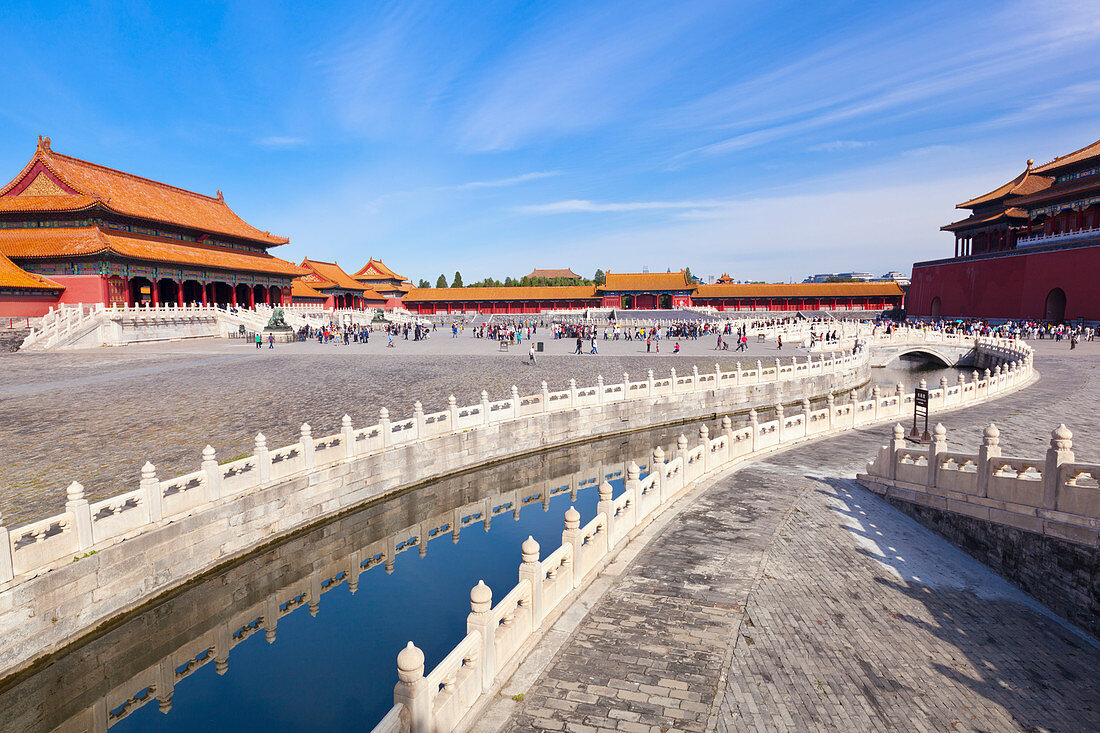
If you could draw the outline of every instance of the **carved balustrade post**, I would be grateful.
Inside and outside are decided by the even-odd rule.
[[[756,378],[757,383],[761,383],[763,381],[762,368],[762,361],[758,359],[756,363],[757,365],[756,374],[757,380]]]
[[[580,513],[572,506],[564,513],[564,528],[562,536],[562,544],[570,544],[573,548],[573,561],[572,565],[573,573],[572,587],[575,588],[579,586],[583,578],[583,572],[580,560],[580,555],[583,544],[583,537],[580,531]]]
[[[541,412],[545,413],[549,411],[549,391],[547,382],[544,379],[541,383]]]
[[[709,433],[709,428],[704,424],[699,427],[699,437],[700,443],[703,448],[703,452],[701,474],[707,474],[711,469],[711,456]]]
[[[490,422],[490,405],[487,391],[483,389],[480,394],[480,402],[482,417],[482,424],[487,426]]]
[[[692,365],[692,379],[693,391],[697,391],[700,389],[699,380],[699,373],[697,365]]]
[[[532,606],[532,627],[537,628],[545,617],[547,610],[544,603],[543,594],[543,583],[545,575],[542,571],[540,560],[540,544],[530,536],[521,544],[521,563],[519,567],[519,579],[521,583],[525,578],[531,584]],[[553,571],[559,572],[560,568]]]
[[[658,446],[653,450],[651,463],[649,469],[649,474],[655,474],[654,487],[660,502],[663,504],[666,498],[666,492],[664,484],[665,455],[662,447]]]
[[[601,373],[597,378],[597,386],[596,390],[597,396],[597,403],[601,405],[604,401],[604,379]]]
[[[459,409],[457,405],[456,395],[450,394],[447,401],[448,411],[448,416],[451,432],[457,432],[459,421]]]
[[[398,676],[399,680],[395,687],[394,696],[395,704],[404,705],[409,715],[409,733],[431,733],[433,729],[431,715],[431,697],[427,681],[424,677],[424,653],[410,641],[397,657]]]
[[[208,444],[202,451],[202,458],[200,469],[205,473],[205,482],[207,490],[207,501],[215,501],[221,498],[221,481],[222,477],[220,467],[217,462],[215,449]]]
[[[315,444],[313,439],[311,426],[307,423],[303,423],[300,430],[300,443],[305,465],[307,469],[311,469],[315,467]]]
[[[999,429],[992,423],[983,430],[983,441],[978,454],[977,477],[977,497],[988,497],[988,488],[992,470],[991,459],[999,457],[1002,453],[999,444]]]
[[[722,418],[722,429],[726,439],[726,445],[724,462],[727,462],[732,459],[733,453],[733,431],[731,418],[727,415]]]
[[[721,368],[719,363],[715,363],[714,380],[714,390],[721,388],[722,375]]]
[[[271,473],[271,460],[266,438],[262,433],[258,433],[255,439],[254,450],[259,485],[265,484],[270,481]]]
[[[598,487],[598,496],[597,513],[604,513],[607,519],[608,532],[607,543],[609,552],[613,546],[617,531],[617,527],[619,519],[615,517],[615,513],[612,498],[613,487],[606,481],[602,481]]]
[[[927,456],[928,466],[928,471],[927,486],[930,488],[935,488],[938,477],[939,465],[939,454],[945,452],[947,448],[946,443],[946,429],[942,424],[937,423],[933,431],[932,441],[928,448]]]
[[[576,379],[572,377],[569,381],[570,404],[570,408],[575,408],[577,404],[577,394]]]
[[[160,487],[160,483],[156,475],[155,467],[148,460],[141,469],[141,477],[139,486],[142,493],[142,502],[145,506],[147,511],[147,518],[149,522],[159,522],[163,517],[163,497]]]
[[[670,393],[675,395],[677,386],[677,377],[675,368],[670,368]]]
[[[385,406],[379,409],[379,430],[381,438],[381,446],[384,448],[389,446],[392,442],[392,432],[388,409]]]
[[[896,424],[893,429],[892,434],[892,438],[888,447],[887,465],[886,468],[890,479],[896,479],[899,456],[899,451],[905,448],[905,428],[900,424]]]
[[[647,396],[653,396],[654,392],[654,373],[652,369],[647,370]]]
[[[777,427],[777,439],[778,443],[782,443],[784,439],[784,434],[785,430],[784,426],[785,418],[785,409],[782,403],[778,402],[775,407],[775,411]]]
[[[419,439],[425,437],[425,420],[423,406],[418,399],[414,404],[413,418],[414,430],[414,438]],[[350,432],[350,418],[348,418],[348,429]]]
[[[835,397],[831,392],[826,396],[827,412],[827,426],[830,431],[832,431],[834,427]]]
[[[741,362],[737,361],[736,364],[736,385],[741,387],[742,381],[742,369]]]
[[[811,404],[808,397],[803,397],[801,403],[803,427],[803,435],[807,437],[810,433],[810,420]]]
[[[751,449],[754,453],[757,450],[759,433],[759,427],[758,414],[755,408],[751,408],[749,414],[750,425],[752,430],[751,441]]]
[[[1045,465],[1043,473],[1043,507],[1049,509],[1056,509],[1059,490],[1063,478],[1061,466],[1066,463],[1072,463],[1075,459],[1072,449],[1072,433],[1064,424],[1060,424],[1051,434],[1050,446],[1047,451]]]
[[[947,403],[948,387],[948,380],[946,376],[942,376],[940,380],[941,398],[941,409],[946,407]]]

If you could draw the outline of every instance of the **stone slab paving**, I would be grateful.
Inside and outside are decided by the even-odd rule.
[[[886,436],[882,426],[820,442],[755,463],[716,482],[654,538],[585,617],[516,708],[506,730],[635,731],[708,730],[1100,730],[1100,650],[1096,641],[1056,617],[1035,601],[852,481]],[[985,422],[998,421],[1006,454],[1032,456],[1045,449],[1050,429],[1063,420],[1075,430],[1078,460],[1100,460],[1100,418],[1095,413],[1100,355],[1092,349],[1069,353],[1059,344],[1039,343],[1040,382],[1025,391],[979,407],[942,415],[952,445],[974,450]]]
[[[385,405],[393,417],[409,415],[419,399],[427,412],[442,409],[453,392],[461,405],[477,403],[483,387],[493,399],[503,399],[515,383],[523,395],[537,392],[543,379],[554,389],[567,389],[570,377],[587,386],[602,373],[609,383],[620,382],[624,371],[641,380],[648,368],[667,375],[669,369],[712,371],[716,362],[731,370],[737,360],[789,358],[792,350],[753,344],[748,355],[714,351],[711,339],[682,342],[682,354],[645,354],[645,342],[599,341],[599,355],[571,355],[576,341],[545,341],[547,350],[534,368],[525,365],[528,345],[502,353],[494,343],[465,335],[451,340],[448,329],[423,342],[396,340],[397,347],[387,350],[384,337],[376,333],[368,344],[283,344],[259,350],[239,340],[203,340],[68,352],[0,354],[0,444],[5,452],[0,467],[0,510],[7,525],[61,510],[69,481],[80,480],[93,500],[136,487],[142,463],[152,460],[162,478],[197,470],[203,446],[214,445],[220,461],[251,455],[256,432],[264,432],[271,447],[294,443],[301,423],[310,422],[315,437],[338,432],[341,415],[348,413],[357,426],[376,423],[379,409]]]

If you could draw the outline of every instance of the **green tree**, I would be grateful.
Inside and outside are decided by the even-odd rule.
[[[454,277],[453,284],[452,282],[452,287],[459,288],[463,287],[463,283],[462,278],[460,272],[456,271]]]
[[[430,288],[430,284],[428,280],[421,278],[418,284],[419,289],[420,288]]]
[[[600,286],[604,285],[606,281],[606,275],[602,269],[597,269],[594,274],[593,281],[595,285]]]
[[[436,284],[436,288],[446,288],[448,285],[445,277],[442,273],[437,280]]]
[[[694,279],[689,267],[685,269],[685,275],[688,282],[692,282],[693,280]]]

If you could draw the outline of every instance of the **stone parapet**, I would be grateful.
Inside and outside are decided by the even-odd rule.
[[[809,440],[906,414],[915,400],[912,392],[883,396],[877,388],[872,399],[838,406],[832,399],[824,410],[812,410],[806,401],[801,412],[787,416],[781,403],[776,406],[776,419],[760,423],[754,410],[748,426],[736,429],[726,420],[720,435],[711,438],[706,427],[700,428],[698,444],[690,448],[686,434],[679,437],[675,456],[666,461],[661,448],[655,449],[647,475],[642,479],[639,466],[628,466],[623,492],[614,500],[609,485],[601,485],[596,517],[581,527],[579,513],[572,508],[565,513],[561,546],[540,561],[540,549],[531,537],[522,544],[518,583],[497,606],[491,606],[492,592],[481,583],[471,591],[471,611],[467,635],[439,666],[425,674],[422,653],[410,642],[398,659],[399,680],[395,689],[395,706],[386,719],[391,720],[404,707],[411,733],[471,730],[483,704],[511,675],[535,640],[624,543],[699,481],[717,475],[735,464]],[[970,383],[970,389],[942,387],[929,393],[930,410],[967,406],[1019,389],[1033,379],[1031,349],[1021,342],[977,339],[976,349],[994,349],[1013,358],[1012,363]],[[419,667],[407,668],[402,662],[419,654]],[[942,432],[929,450],[943,452]]]

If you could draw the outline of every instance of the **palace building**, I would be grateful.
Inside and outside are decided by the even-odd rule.
[[[293,264],[268,254],[268,249],[289,241],[247,224],[228,207],[219,191],[214,198],[57,153],[51,147],[49,138],[40,138],[34,155],[19,174],[0,191],[0,315],[40,315],[59,303],[149,304],[217,303],[222,305],[289,302],[292,279],[303,272]]]
[[[397,274],[389,268],[380,260],[370,258],[366,264],[350,277],[385,298],[387,307],[400,307],[402,297],[414,288],[405,277]]]
[[[476,287],[456,288],[416,288],[403,298],[404,307],[417,314],[472,312],[508,314],[531,313],[546,310],[580,310],[592,308],[612,308],[618,310],[646,310],[680,308],[696,306],[712,307],[720,311],[819,311],[824,310],[879,311],[897,310],[903,307],[905,292],[894,282],[807,284],[735,284],[727,282],[705,285],[691,283],[685,271],[674,273],[609,273],[603,286]]]
[[[298,279],[300,283],[325,297],[325,307],[330,308],[359,310],[382,307],[386,304],[386,298],[347,274],[335,261],[331,263],[304,258],[300,266],[309,272]]]
[[[955,235],[954,257],[914,264],[908,299],[909,314],[927,317],[963,317],[1060,321],[1073,319],[1100,320],[1100,288],[1096,287],[1093,275],[1100,266],[1100,140],[1090,145],[1036,167],[1031,159],[1022,173],[992,191],[957,205],[971,214],[966,218],[941,228]]]

